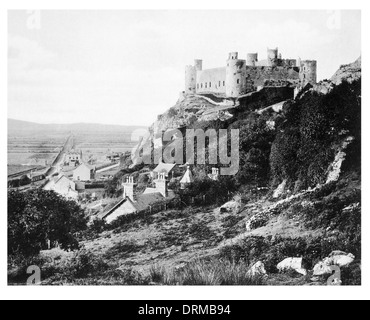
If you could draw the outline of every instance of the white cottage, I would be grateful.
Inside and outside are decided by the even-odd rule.
[[[135,213],[139,213],[144,211],[149,210],[156,205],[164,202],[164,200],[170,200],[176,197],[172,190],[167,190],[168,182],[166,178],[164,172],[155,180],[156,188],[147,188],[142,195],[135,195],[135,185],[133,177],[128,178],[124,184],[123,182],[124,191],[123,195],[123,199],[118,202],[114,207],[107,212],[101,213],[100,218],[104,219],[108,223],[110,223],[122,215],[126,215]]]
[[[63,175],[60,176],[50,180],[44,187],[44,190],[52,190],[66,198],[68,198],[76,200],[78,199],[78,191],[76,191],[76,184],[65,176]]]
[[[95,178],[95,167],[89,165],[82,163],[84,164],[79,165],[76,169],[73,170],[73,180],[78,181],[87,181],[94,180]]]

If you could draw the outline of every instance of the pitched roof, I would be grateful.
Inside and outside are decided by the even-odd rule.
[[[166,172],[167,174],[169,173],[173,170],[176,165],[177,164],[169,164],[161,163],[152,171],[155,172],[159,173]]]
[[[133,202],[130,200],[138,212],[145,210],[151,205],[158,202],[162,201],[165,199],[161,193],[157,192],[156,193],[142,194],[136,197],[136,202]]]
[[[76,170],[82,166],[84,166],[91,170],[95,169],[95,166],[90,165],[85,163],[81,163],[78,167],[77,165],[77,168],[73,169]]]
[[[194,181],[192,173],[189,168],[188,168],[181,180],[180,183],[192,183]]]
[[[109,207],[109,209],[107,210],[105,210],[97,215],[98,218],[103,219],[110,215],[111,214],[121,206],[127,199],[121,199],[112,206],[114,207]]]
[[[57,176],[54,181],[56,185],[58,183],[64,178],[70,181],[71,182],[72,182],[69,178],[62,174],[62,176],[61,174],[58,178]]]

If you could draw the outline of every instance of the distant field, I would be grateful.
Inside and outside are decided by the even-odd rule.
[[[31,151],[25,153],[17,152],[8,152],[8,164],[13,165],[20,165],[27,166],[42,165],[42,166],[46,165],[46,161],[49,166],[55,157],[56,157],[57,153],[34,153]]]
[[[17,173],[23,171],[31,169],[37,167],[33,165],[32,166],[22,165],[8,165],[7,168],[7,174],[9,175]]]
[[[16,134],[13,132],[8,135],[8,146],[7,151],[8,174],[16,173],[30,168],[30,167],[50,165],[57,155],[60,149],[64,143],[66,138],[66,134],[56,133],[28,133],[20,132]]]
[[[20,131],[16,133],[13,131],[8,134],[8,174],[12,174],[21,171],[26,170],[34,166],[41,166],[50,165],[55,158],[65,142],[70,132],[59,132],[61,131],[51,132],[47,131],[30,133]],[[130,151],[134,147],[136,143],[131,141],[131,133],[126,131],[120,132],[78,132],[74,133],[75,150],[82,150],[83,156],[83,160],[87,162],[90,159],[95,159],[95,165],[99,166],[107,163],[106,155],[111,152],[123,152]],[[108,173],[116,173],[113,171]]]
[[[78,150],[82,150],[84,160],[92,158],[96,161],[94,165],[101,165],[107,163],[106,155],[111,152],[122,152],[131,151],[136,144],[135,142],[131,142],[131,135],[126,132],[119,133],[115,132],[109,132],[105,133],[100,132],[96,133],[85,133],[87,134],[80,133],[76,134],[75,143],[75,148]]]

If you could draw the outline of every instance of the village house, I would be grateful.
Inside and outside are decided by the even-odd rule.
[[[121,158],[123,154],[120,152],[112,152],[110,153],[106,156],[107,160],[108,160],[113,163],[115,163],[119,161],[120,161]]]
[[[50,180],[49,181],[44,187],[43,189],[46,190],[52,190],[66,198],[76,200],[78,199],[78,192],[76,189],[76,184],[65,176],[61,175],[62,176],[55,177]]]
[[[171,164],[161,163],[152,171],[151,176],[153,180],[158,179],[158,178],[161,173],[165,173],[165,177],[170,180],[174,178],[175,174],[178,173],[178,166],[175,164]]]
[[[95,178],[95,174],[96,170],[94,166],[89,165],[82,163],[82,164],[77,167],[77,168],[73,170],[73,180],[76,181],[87,181],[94,180]]]
[[[68,166],[77,166],[82,163],[82,151],[78,152],[76,151],[72,151],[65,155],[64,164]]]
[[[46,174],[49,169],[50,168],[43,168],[45,169],[35,171],[31,171],[31,172],[28,176],[28,178],[32,181],[30,182],[35,182],[44,180],[46,178]]]
[[[135,185],[133,177],[129,177],[123,185],[124,188],[123,199],[107,212],[100,215],[100,218],[104,219],[108,223],[110,223],[119,217],[124,215],[135,214],[147,211],[151,212],[153,208],[161,206],[164,202],[175,198],[175,194],[172,190],[168,190],[168,180],[163,172],[155,181],[156,187],[154,188],[147,188],[142,195],[135,195]]]

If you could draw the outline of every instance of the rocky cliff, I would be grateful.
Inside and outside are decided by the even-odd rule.
[[[354,62],[349,64],[341,65],[334,75],[328,80],[324,80],[318,83],[313,89],[314,90],[321,93],[326,94],[333,89],[335,85],[338,85],[344,81],[351,83],[361,78],[361,56]]]

